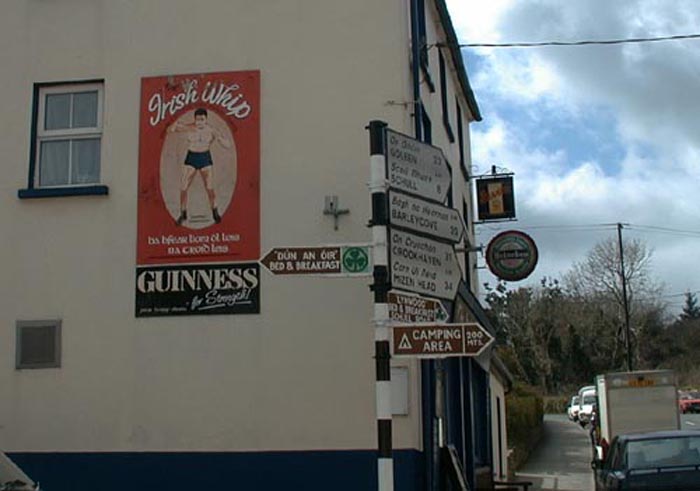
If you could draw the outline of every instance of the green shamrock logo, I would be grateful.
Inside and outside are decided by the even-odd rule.
[[[354,273],[364,272],[368,267],[369,263],[369,259],[368,254],[364,248],[360,247],[349,247],[344,250],[342,258],[343,267],[347,272]]]

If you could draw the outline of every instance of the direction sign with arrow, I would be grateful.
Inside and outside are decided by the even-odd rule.
[[[259,262],[275,275],[354,275],[365,276],[371,274],[371,257],[368,245],[342,245],[338,246],[294,247],[281,247],[270,250]]]
[[[426,358],[438,358],[450,356],[465,356],[474,357],[479,355],[494,341],[494,337],[478,323],[467,323],[463,324],[431,324],[394,326],[393,331],[393,354],[398,357],[403,356]]]
[[[453,300],[457,292],[462,273],[453,246],[427,238],[420,237],[410,233],[392,229],[390,233],[391,282],[393,287],[399,289],[429,296]]]
[[[389,190],[389,209],[391,226],[398,226],[435,237],[445,239],[456,244],[461,240],[464,232],[464,226],[458,210],[430,202],[398,192]]]
[[[387,302],[389,307],[389,317],[391,321],[402,323],[414,323],[445,322],[448,318],[447,312],[444,308],[441,301],[424,297],[391,291],[388,294]]]
[[[386,129],[387,139],[387,165],[389,184],[392,188],[404,191],[441,203],[445,201],[451,180],[451,176],[448,164],[441,149],[394,131]]]

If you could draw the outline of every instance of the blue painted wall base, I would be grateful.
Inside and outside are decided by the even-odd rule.
[[[256,452],[225,452],[63,453],[9,453],[9,457],[45,491],[142,491],[251,490],[355,491],[362,490],[377,491],[376,451],[362,451]],[[395,490],[400,491],[420,491],[424,489],[424,465],[422,452],[411,450],[397,450],[394,455],[395,463]]]

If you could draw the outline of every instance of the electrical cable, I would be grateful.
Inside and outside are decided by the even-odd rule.
[[[687,34],[683,35],[678,35],[654,37],[632,38],[628,38],[604,40],[555,41],[533,42],[503,43],[469,43],[459,44],[459,48],[473,48],[477,47],[486,48],[518,48],[541,47],[553,46],[558,47],[584,46],[597,45],[610,45],[672,41],[694,39],[700,39],[700,34]]]
[[[643,231],[665,233],[673,234],[677,234],[685,236],[700,236],[700,231],[696,230],[679,229],[673,228],[655,226],[645,225],[640,225],[630,224],[627,228],[631,230]]]
[[[568,225],[564,224],[546,225],[524,225],[518,226],[519,229],[528,230],[550,230],[566,232],[571,231],[595,231],[617,228],[617,223],[594,223],[592,224],[574,224]],[[648,225],[641,225],[629,223],[623,223],[625,230],[634,230],[638,231],[677,234],[688,236],[700,236],[700,230],[681,229]],[[477,224],[490,231],[497,232],[503,229],[498,223],[488,224],[485,222]]]
[[[600,231],[614,229],[618,225],[615,223],[600,223],[600,224],[556,225],[530,225],[532,226],[524,225],[518,226],[518,229],[527,230],[535,230],[571,232],[579,231],[583,232]],[[503,230],[503,228],[497,228],[495,223],[490,226],[484,226],[484,224],[478,224],[492,232],[497,232]],[[477,234],[480,234],[481,230],[477,230]]]

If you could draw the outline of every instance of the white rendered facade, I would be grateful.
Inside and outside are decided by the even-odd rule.
[[[0,407],[0,448],[22,461],[35,455],[130,453],[371,452],[376,446],[372,308],[369,278],[326,278],[315,276],[275,276],[260,268],[260,314],[134,317],[138,190],[140,84],[143,77],[253,70],[260,73],[260,255],[275,247],[369,242],[368,136],[364,126],[378,118],[399,132],[414,135],[411,5],[409,0],[303,1],[208,0],[194,3],[181,0],[128,1],[124,0],[7,0],[0,20],[2,108],[0,145],[5,164],[0,189],[0,222],[6,232],[0,242],[5,276],[0,298],[0,383],[5,397]],[[29,163],[36,136],[32,113],[37,87],[87,82],[99,85],[101,129],[98,185],[108,190],[108,194],[18,198],[18,191],[32,187]],[[442,148],[453,169],[452,203],[460,210],[466,202],[469,243],[474,244],[470,188],[460,167],[470,168],[469,123],[479,117],[455,73],[460,70],[448,49],[434,46],[427,50],[435,92],[422,82],[419,97],[432,123],[432,143]],[[61,321],[60,368],[16,369],[17,322]],[[394,448],[418,452],[424,448],[420,363],[396,359],[393,365],[408,368],[406,392],[407,414],[394,417]],[[450,141],[443,123],[438,53],[447,67],[445,82],[452,133],[457,136],[457,106],[462,117],[462,165],[459,140]],[[427,39],[446,42],[437,6],[425,0]],[[340,207],[350,210],[337,221],[321,212],[327,195],[338,195]],[[467,284],[477,285],[473,254]]]

